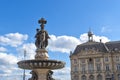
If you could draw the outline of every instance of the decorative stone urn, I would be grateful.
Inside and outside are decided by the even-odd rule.
[[[48,39],[50,38],[47,32],[47,31],[44,30],[44,24],[48,23],[47,22],[44,18],[42,18],[37,22],[41,24],[40,27],[41,25],[41,29],[36,29],[37,32],[35,36],[36,39],[35,44],[37,48],[36,51],[35,59],[29,60],[24,60],[20,61],[17,63],[19,68],[33,70],[29,73],[32,74],[32,77],[27,80],[56,80],[52,78],[52,74],[53,74],[52,70],[63,68],[65,65],[65,63],[61,61],[55,60],[50,60],[48,54],[48,50],[47,52],[46,48],[48,44]]]

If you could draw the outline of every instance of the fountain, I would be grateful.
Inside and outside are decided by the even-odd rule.
[[[31,70],[30,74],[33,76],[27,80],[56,80],[52,78],[53,71],[51,70],[59,69],[63,68],[65,65],[65,63],[61,61],[55,60],[50,60],[48,54],[48,50],[47,52],[46,48],[48,45],[48,39],[50,38],[47,32],[47,31],[44,30],[44,24],[48,23],[47,22],[44,18],[42,18],[37,22],[42,25],[40,25],[41,29],[36,29],[36,33],[35,38],[36,38],[35,43],[37,49],[36,50],[35,59],[28,60],[24,60],[20,61],[17,63],[19,68]]]

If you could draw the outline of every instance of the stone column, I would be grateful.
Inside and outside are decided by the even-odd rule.
[[[96,60],[95,59],[97,58],[93,58],[93,66],[94,74],[96,71]]]

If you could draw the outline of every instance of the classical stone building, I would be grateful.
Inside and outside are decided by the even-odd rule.
[[[104,43],[103,44],[101,39],[100,42],[97,42],[93,41],[93,35],[91,31],[89,31],[88,34],[88,42],[78,45],[77,46],[73,53],[71,52],[70,58],[71,62],[71,80],[120,80],[120,41],[115,41]]]

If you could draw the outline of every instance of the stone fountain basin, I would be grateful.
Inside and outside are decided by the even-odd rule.
[[[20,61],[17,63],[19,68],[26,69],[31,69],[29,70],[34,69],[54,69],[52,70],[56,69],[59,69],[64,67],[65,65],[65,63],[61,61],[55,60],[38,60],[32,59],[34,60],[24,60]]]

